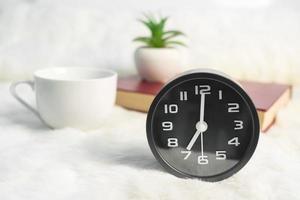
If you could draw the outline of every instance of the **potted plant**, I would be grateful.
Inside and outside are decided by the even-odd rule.
[[[135,38],[134,41],[143,43],[144,45],[138,48],[135,52],[135,62],[139,75],[144,79],[148,81],[165,82],[177,74],[181,72],[181,65],[182,61],[181,56],[176,46],[186,46],[182,41],[175,40],[176,37],[185,35],[181,31],[175,30],[165,30],[165,26],[168,19],[168,17],[161,17],[158,19],[152,16],[145,16],[145,19],[138,20],[148,28],[150,32],[150,36],[140,37]]]

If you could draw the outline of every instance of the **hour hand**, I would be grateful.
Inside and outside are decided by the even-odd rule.
[[[197,139],[201,133],[201,130],[197,129],[196,133],[194,135],[186,148],[186,149],[190,151],[192,148]]]

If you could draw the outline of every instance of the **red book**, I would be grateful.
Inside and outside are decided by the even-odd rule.
[[[251,98],[255,105],[258,113],[261,128],[262,132],[266,132],[269,127],[273,124],[276,118],[277,112],[288,102],[291,97],[291,93],[292,89],[290,85],[281,84],[273,83],[266,83],[246,81],[238,81]],[[160,83],[148,82],[139,78],[138,76],[120,77],[118,81],[117,104],[126,108],[146,112],[147,112],[155,96],[160,90],[164,84]]]

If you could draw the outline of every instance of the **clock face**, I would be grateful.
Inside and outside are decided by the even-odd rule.
[[[147,120],[147,136],[149,144],[153,153],[159,162],[171,173],[180,177],[195,177],[210,181],[219,181],[232,175],[244,166],[248,161],[252,155],[257,145],[259,134],[259,125],[256,110],[252,102],[248,96],[238,84],[223,76],[213,73],[196,72],[184,75],[172,81],[164,87],[156,97],[150,108]]]

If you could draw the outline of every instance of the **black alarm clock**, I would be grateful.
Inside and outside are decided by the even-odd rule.
[[[199,178],[205,181],[219,181],[231,176],[244,167],[254,153],[258,142],[259,134],[259,122],[257,113],[254,105],[250,98],[240,85],[226,75],[220,72],[209,70],[193,70],[180,75],[175,78],[165,85],[154,99],[150,107],[147,118],[147,137],[149,145],[155,157],[164,168],[170,173],[179,177],[192,178]]]

